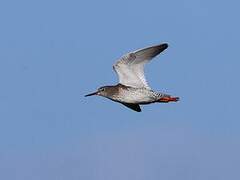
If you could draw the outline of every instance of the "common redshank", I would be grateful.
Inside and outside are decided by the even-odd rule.
[[[168,43],[161,44],[145,48],[128,53],[120,58],[113,66],[113,68],[117,74],[119,78],[119,82],[117,85],[105,86],[99,88],[96,92],[86,95],[87,96],[98,95],[109,99],[116,102],[120,103],[133,110],[138,112],[142,112],[141,111],[140,105],[144,105],[152,103],[160,103],[177,102],[179,99],[179,97],[174,97],[170,95],[164,93],[158,92],[153,91],[149,86],[144,75],[144,65],[154,58],[154,57],[158,55],[168,47]]]

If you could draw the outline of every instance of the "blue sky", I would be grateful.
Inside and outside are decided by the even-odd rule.
[[[214,180],[239,179],[240,153],[239,78],[240,57],[239,52],[240,31],[239,18],[239,2],[234,0],[226,1],[189,0],[179,1],[161,1],[157,0],[141,1],[115,1],[58,1],[54,0],[30,1],[9,1],[0,2],[0,114],[0,179],[9,180],[63,180],[67,179],[102,180],[156,180],[161,179],[176,180],[209,179]],[[163,42],[169,43],[169,48],[146,67],[146,76],[153,89],[181,97],[181,101],[177,103],[148,105],[142,108],[143,112],[137,113],[101,97],[84,98],[85,94],[93,91],[101,85],[117,84],[117,77],[112,69],[112,65],[123,53]]]

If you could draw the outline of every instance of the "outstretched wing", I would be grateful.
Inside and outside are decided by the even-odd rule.
[[[119,78],[119,83],[123,84],[124,85],[139,88],[145,88],[150,89],[150,88],[145,78],[144,73],[144,65],[152,59],[163,51],[168,47],[168,44],[164,43],[159,45],[149,47],[132,52],[129,53],[125,55],[121,58],[117,62],[113,67]]]

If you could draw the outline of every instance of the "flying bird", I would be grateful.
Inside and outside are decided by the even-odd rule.
[[[148,84],[144,75],[144,68],[145,64],[152,60],[155,57],[165,50],[169,44],[165,43],[157,45],[130,52],[121,57],[113,66],[114,71],[116,72],[119,78],[119,82],[117,85],[105,86],[99,88],[96,92],[84,96],[89,96],[96,95],[104,97],[116,102],[120,103],[133,110],[138,112],[142,112],[141,111],[140,105],[144,105],[152,103],[160,103],[177,102],[179,99],[179,97],[174,97],[170,95],[164,93],[158,92],[153,91]]]

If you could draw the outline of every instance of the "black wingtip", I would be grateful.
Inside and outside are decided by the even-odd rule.
[[[154,57],[164,51],[164,50],[168,48],[168,44],[167,43],[164,43],[160,44],[156,46],[155,47],[154,51],[155,49],[155,53],[152,54],[152,57]]]
[[[168,48],[168,43],[164,43],[162,44],[158,45],[164,50]]]

